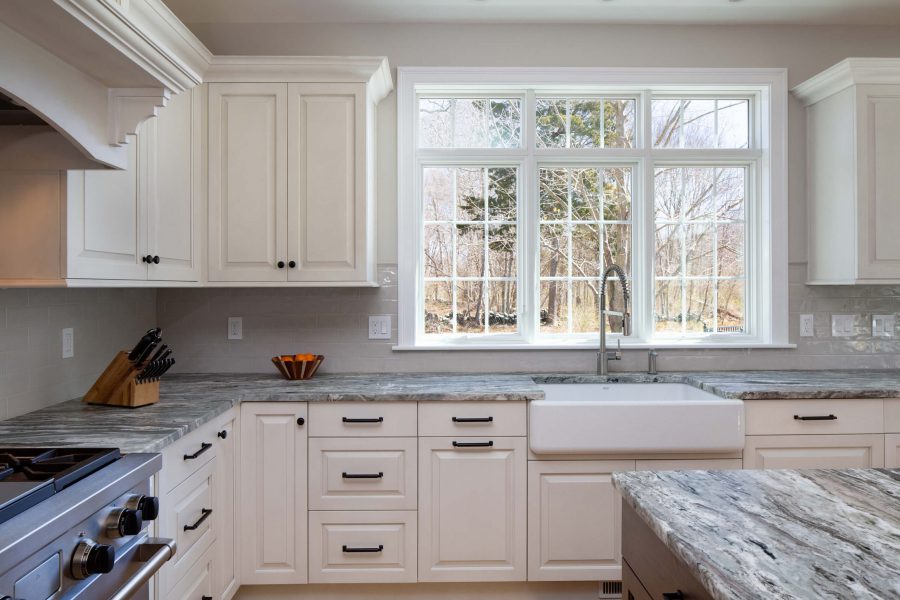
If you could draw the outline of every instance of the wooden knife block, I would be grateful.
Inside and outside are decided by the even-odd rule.
[[[135,379],[140,371],[129,361],[127,352],[120,351],[113,359],[104,371],[84,396],[82,401],[89,404],[118,406],[134,408],[155,403],[159,401],[159,380],[139,384]]]

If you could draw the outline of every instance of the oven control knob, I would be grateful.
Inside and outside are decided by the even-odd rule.
[[[74,579],[82,580],[92,575],[109,573],[113,570],[115,561],[115,548],[109,545],[98,544],[90,540],[83,540],[76,546],[71,563],[71,573]]]
[[[134,495],[125,503],[125,508],[135,510],[139,512],[143,521],[151,521],[157,519],[159,512],[159,501],[157,497],[152,496]]]
[[[141,513],[137,510],[127,508],[115,509],[110,513],[107,524],[107,535],[111,538],[117,538],[137,535],[143,527],[143,521]]]

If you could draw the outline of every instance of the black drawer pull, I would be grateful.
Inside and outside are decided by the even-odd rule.
[[[679,590],[674,592],[666,592],[662,593],[663,600],[684,600],[684,593]]]
[[[827,415],[811,416],[804,416],[794,415],[794,420],[805,421],[822,421],[837,420],[838,416],[831,414]]]
[[[384,474],[383,472],[373,473],[362,473],[358,474],[343,472],[342,474],[342,478],[347,479],[378,479],[383,478]]]
[[[342,417],[342,422],[347,423],[355,424],[378,423],[382,423],[385,419],[383,417],[371,418],[354,418]]]
[[[342,545],[342,551],[345,553],[377,553],[383,551],[384,547],[383,545],[379,545],[376,547],[350,547],[346,545]]]
[[[211,596],[207,596],[205,595],[201,597],[201,600],[213,600],[213,597]]]
[[[453,441],[452,444],[454,447],[463,448],[488,447],[493,447],[493,441],[479,442],[463,442]]]
[[[493,416],[483,417],[475,417],[471,418],[461,417],[456,417],[452,417],[452,421],[456,423],[488,423],[493,422]]]
[[[192,531],[198,529],[207,518],[213,513],[212,509],[203,508],[201,511],[201,516],[194,524],[190,525],[186,525],[183,527],[184,531]]]
[[[201,448],[196,452],[192,454],[185,454],[183,458],[186,460],[190,460],[198,458],[202,454],[211,448],[214,444],[205,442],[201,444]]]

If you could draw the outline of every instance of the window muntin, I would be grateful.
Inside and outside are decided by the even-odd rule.
[[[518,148],[521,144],[522,102],[519,98],[463,97],[446,97],[442,98],[419,98],[419,148]]]
[[[655,97],[651,102],[652,140],[654,148],[709,149],[741,149],[750,147],[749,98],[671,98]]]

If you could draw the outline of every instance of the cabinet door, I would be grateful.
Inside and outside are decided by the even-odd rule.
[[[215,484],[217,488],[214,495],[218,517],[213,562],[215,597],[221,600],[227,600],[235,594],[239,586],[237,554],[239,546],[236,533],[240,521],[236,513],[237,507],[236,497],[239,491],[237,484],[237,466],[238,428],[234,419],[230,417],[219,427],[215,441],[218,449],[215,465],[216,473]]]
[[[260,403],[248,402],[241,405],[241,502],[240,511],[241,533],[241,584],[289,584],[306,583],[308,574],[307,555],[307,438],[305,426],[298,419],[305,420],[307,409],[303,403]]]
[[[287,268],[277,268],[278,261],[286,261],[287,187],[287,137],[286,84],[266,83],[225,83],[209,85],[209,166],[209,230],[209,280],[254,282],[285,281]]]
[[[419,438],[419,581],[524,581],[526,577],[526,509],[527,493],[526,438],[427,438]],[[472,447],[458,447],[454,443],[483,445]]]
[[[148,280],[199,281],[200,231],[199,140],[200,90],[190,90],[175,96],[156,118],[148,121],[144,126],[148,136],[147,209],[147,254],[159,258],[159,262],[148,264]]]
[[[862,435],[796,435],[774,436],[746,436],[743,464],[746,469],[872,468],[884,466],[884,436],[879,434],[866,434]]]
[[[128,136],[127,146],[129,165],[128,170],[114,171],[97,170],[69,171],[67,177],[67,278],[146,280],[148,267],[142,260],[146,246],[144,190],[141,190],[142,174],[146,167],[147,143],[140,137],[146,121],[137,135]]]
[[[528,466],[528,538],[529,542],[528,563],[528,580],[533,581],[580,581],[619,580],[621,576],[621,498],[612,485],[612,472],[634,470],[634,461],[529,461]]]
[[[900,434],[889,434],[885,436],[885,467],[893,469],[900,468]]]
[[[900,222],[900,171],[897,167],[900,162],[900,86],[892,85],[859,86],[857,103],[860,114],[859,162],[859,275],[861,279],[900,279],[900,238],[896,234],[896,223]]]
[[[287,272],[289,281],[365,281],[370,275],[366,258],[372,255],[372,236],[366,225],[370,220],[367,189],[366,140],[366,100],[364,84],[316,84],[294,83],[288,86],[289,103],[288,118],[289,135],[288,180],[288,258],[297,264]]]

